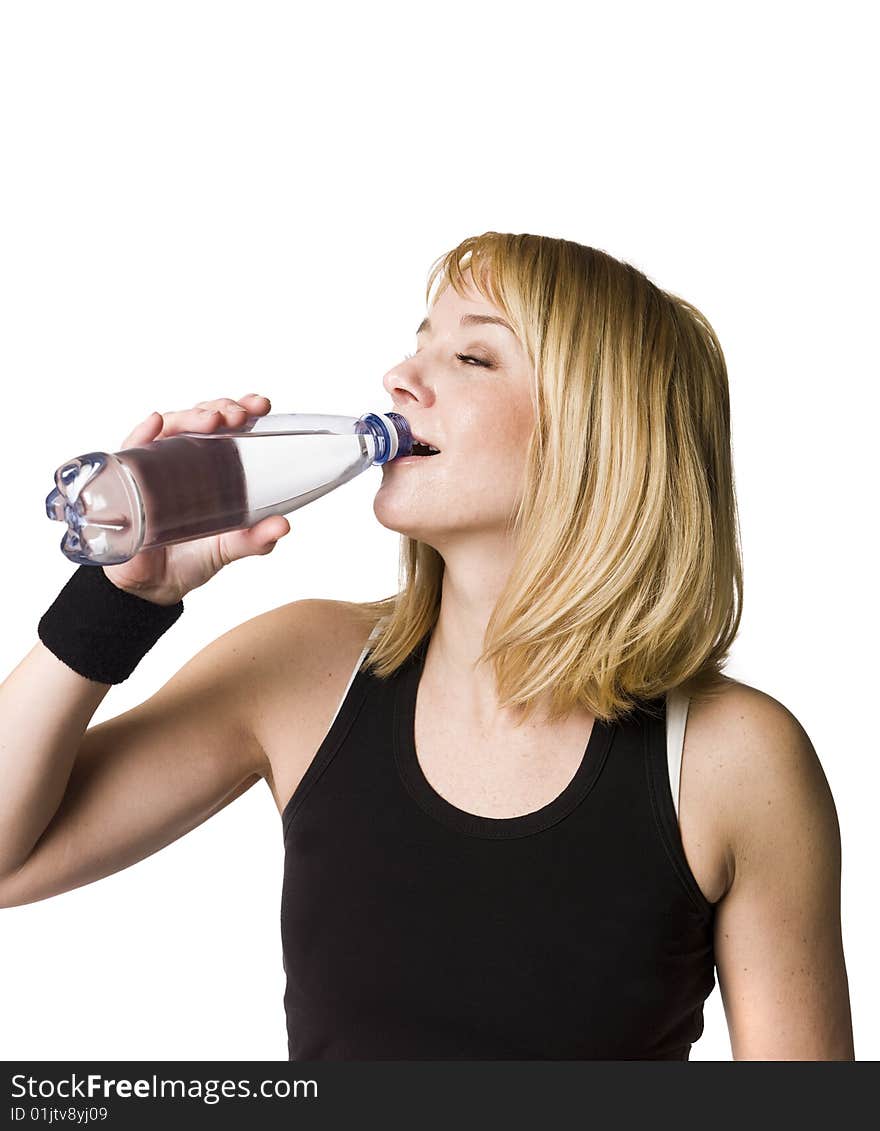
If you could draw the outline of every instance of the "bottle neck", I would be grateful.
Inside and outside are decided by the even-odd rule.
[[[373,460],[373,465],[380,465],[399,457],[411,454],[413,442],[408,422],[402,415],[394,412],[383,414],[369,413],[360,418],[361,422],[374,437],[376,444],[376,454]]]

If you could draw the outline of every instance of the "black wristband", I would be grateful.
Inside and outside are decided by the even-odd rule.
[[[183,611],[183,601],[170,606],[163,606],[119,589],[106,575],[102,567],[81,565],[64,586],[56,599],[39,621],[38,635],[43,644],[59,659],[78,674],[99,683],[115,684],[123,682],[166,630],[179,618]]]

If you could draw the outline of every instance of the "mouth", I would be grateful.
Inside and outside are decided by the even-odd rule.
[[[438,449],[423,439],[413,436],[413,440],[411,456],[426,457],[441,454]]]
[[[414,464],[427,462],[426,458],[429,453],[420,453],[414,450],[412,453],[406,456],[399,456],[394,459],[389,461],[385,466],[392,467],[397,464]],[[430,453],[436,455],[440,453]]]

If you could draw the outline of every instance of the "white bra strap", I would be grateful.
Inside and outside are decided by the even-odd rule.
[[[676,816],[679,819],[679,799],[682,755],[689,703],[689,698],[677,691],[672,691],[667,694],[666,726],[667,757],[670,785]]]

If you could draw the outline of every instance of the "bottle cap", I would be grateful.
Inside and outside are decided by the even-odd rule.
[[[400,456],[411,455],[413,441],[409,425],[406,419],[398,413],[391,412],[386,414],[369,413],[360,418],[371,430],[377,442],[377,450],[373,461],[374,465],[381,465]]]

